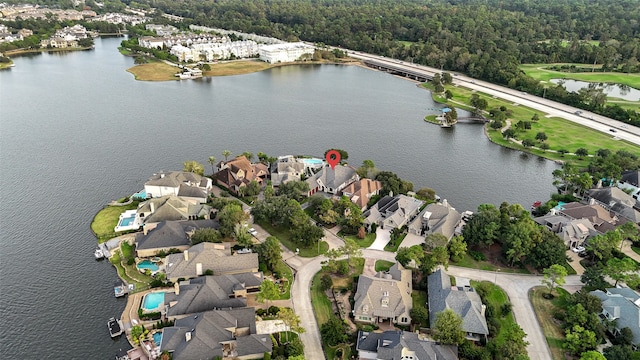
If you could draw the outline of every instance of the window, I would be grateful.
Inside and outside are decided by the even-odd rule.
[[[406,317],[402,317],[401,320],[402,323],[406,323],[408,322],[408,318]]]

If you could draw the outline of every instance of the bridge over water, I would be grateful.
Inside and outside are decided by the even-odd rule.
[[[431,80],[433,76],[421,71],[409,68],[400,64],[392,64],[388,62],[382,62],[374,60],[364,60],[364,64],[369,67],[392,74],[401,76],[413,79],[421,82],[425,82]]]

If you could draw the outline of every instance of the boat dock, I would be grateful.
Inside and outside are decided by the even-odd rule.
[[[110,334],[112,338],[119,336],[124,332],[124,327],[122,322],[120,319],[116,319],[112,317],[112,318],[109,319],[108,323],[107,323]]]

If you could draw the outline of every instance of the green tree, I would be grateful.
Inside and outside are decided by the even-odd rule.
[[[526,334],[518,324],[512,322],[501,330],[501,334],[505,334],[502,345],[499,349],[500,356],[497,358],[504,359],[528,359],[526,347],[530,344],[524,340]]]
[[[445,84],[452,84],[453,79],[451,73],[447,72],[443,72],[445,73],[442,73],[442,83]]]
[[[449,253],[452,261],[459,261],[463,258],[467,251],[467,245],[462,236],[454,236],[449,243]]]
[[[536,113],[535,112],[531,119],[532,121],[537,122],[539,119],[539,115]]]
[[[371,179],[375,178],[375,177],[379,171],[375,166],[374,162],[371,160],[364,160],[362,164],[357,170],[358,175],[362,178],[367,178]]]
[[[246,151],[241,154],[241,155],[245,157],[246,158],[251,162],[254,156],[253,153]]]
[[[620,259],[614,257],[608,260],[604,269],[604,274],[608,276],[615,281],[614,288],[618,283],[620,281],[625,281],[628,277],[629,273],[636,270],[637,266],[635,261],[628,257]]]
[[[260,287],[260,292],[256,295],[256,299],[259,303],[263,303],[266,301],[269,307],[269,301],[279,299],[280,295],[280,291],[277,285],[273,282],[267,279],[265,279],[262,283]]]
[[[448,241],[447,237],[442,234],[438,233],[429,233],[425,238],[424,242],[424,246],[426,250],[430,251],[438,247],[446,247],[448,242]]]
[[[563,348],[575,355],[579,355],[584,352],[594,350],[598,344],[596,336],[594,332],[586,329],[579,325],[574,325],[571,329],[567,329],[566,332],[565,342],[563,344]]]
[[[416,193],[416,197],[422,200],[431,201],[435,200],[436,193],[434,189],[428,188],[420,188]]]
[[[216,158],[213,156],[209,156],[208,161],[208,162],[211,166],[212,170],[212,174],[216,173],[215,172],[215,170],[214,166],[216,162]]]
[[[185,161],[183,164],[184,168],[183,169],[184,172],[190,172],[195,173],[202,176],[204,175],[204,166],[196,161],[190,160],[189,161]]]
[[[446,99],[449,100],[453,98],[453,93],[449,90],[447,89],[444,94]]]
[[[579,159],[581,159],[587,156],[588,154],[588,150],[585,148],[579,148],[575,151],[575,155],[578,156]]]
[[[543,284],[548,287],[550,295],[556,286],[561,286],[565,284],[565,278],[567,275],[567,271],[565,267],[561,265],[555,264],[543,270],[544,275],[544,279],[542,281]]]
[[[505,139],[514,138],[516,134],[515,130],[511,128],[508,128],[502,132],[502,134]]]
[[[280,185],[278,189],[278,196],[286,196],[291,199],[298,201],[300,201],[305,198],[306,195],[309,191],[309,184],[305,181],[290,181]]]
[[[322,291],[325,291],[329,289],[333,286],[333,281],[330,275],[326,273],[325,273],[321,276],[320,281],[320,287]]]
[[[413,322],[417,324],[421,327],[428,327],[429,325],[429,313],[426,307],[422,304],[424,306],[416,306],[412,308],[410,312],[410,316]]]
[[[274,271],[282,258],[282,252],[280,242],[277,238],[273,236],[269,236],[264,242],[257,247],[259,258],[260,263],[264,263],[270,271]]]
[[[419,245],[415,245],[410,247],[402,247],[398,249],[395,259],[403,266],[407,267],[413,260],[418,268],[420,266],[425,255],[423,248]]]
[[[526,257],[526,262],[538,269],[542,269],[547,268],[554,264],[564,264],[566,261],[566,249],[563,240],[554,233],[545,228],[539,228],[541,237],[541,241],[537,243],[531,251]]]
[[[340,156],[340,160],[341,162],[345,162],[348,160],[349,156],[347,151],[340,149],[332,148],[325,151],[324,156],[326,158],[327,153],[332,150],[335,150],[339,152]]]
[[[583,352],[580,357],[580,360],[607,360],[604,355],[597,351],[592,350],[592,351]]]
[[[225,205],[223,209],[218,212],[219,231],[223,237],[228,237],[233,235],[237,224],[241,224],[248,219],[248,215],[243,211],[241,205],[234,203],[230,203]]]
[[[534,146],[535,144],[536,143],[532,140],[527,138],[522,141],[522,145],[526,148],[529,148]]]
[[[194,231],[190,238],[191,244],[194,245],[203,242],[219,243],[222,242],[220,232],[215,229],[211,228],[199,228]]]
[[[550,149],[550,145],[546,143],[541,143],[539,146],[539,148],[544,151],[545,151]]]
[[[465,334],[462,328],[463,319],[451,309],[445,309],[445,310],[437,314],[433,329],[432,330],[432,335],[435,340],[447,345],[460,345],[465,339]]]
[[[320,326],[320,330],[321,334],[322,342],[330,346],[335,346],[342,343],[348,341],[346,327],[344,323],[339,319],[335,316],[330,316],[329,320],[325,323]]]
[[[446,247],[437,247],[432,251],[431,255],[432,259],[435,263],[436,264],[440,264],[444,266],[447,271],[448,269],[449,255],[448,251]]]
[[[535,139],[541,142],[543,142],[548,139],[548,138],[545,132],[538,132],[535,137]]]
[[[225,162],[228,161],[228,157],[233,154],[232,153],[230,150],[223,150],[222,154],[225,158]]]
[[[361,257],[362,255],[362,251],[356,241],[352,239],[346,238],[344,241],[344,245],[342,245],[339,249],[341,253],[346,255],[348,256],[348,260],[350,263],[350,259],[353,255],[353,257]]]
[[[286,348],[287,360],[305,360],[304,355],[304,346],[302,342],[299,337],[295,337],[288,341]]]
[[[236,224],[234,229],[234,233],[233,235],[238,245],[243,246],[241,247],[247,248],[251,247],[253,244],[253,240],[252,236],[248,233],[245,227],[241,224]]]
[[[499,221],[500,217],[500,212],[493,204],[483,204],[478,207],[478,211],[473,216],[463,229],[462,235],[468,245],[476,245],[486,247],[491,245],[496,242],[500,233],[500,225]]]
[[[592,291],[597,289],[604,290],[611,285],[605,281],[604,276],[599,268],[595,266],[588,266],[585,270],[581,277],[581,281],[585,284],[584,288],[588,291]]]
[[[280,309],[278,313],[278,318],[283,321],[283,323],[287,326],[288,330],[296,333],[301,334],[305,332],[305,328],[301,326],[301,320],[290,307],[285,307]]]

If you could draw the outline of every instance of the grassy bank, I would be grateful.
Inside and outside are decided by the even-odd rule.
[[[252,61],[237,61],[220,63],[214,64],[210,64],[211,70],[204,73],[205,76],[222,76],[237,75],[251,73],[264,70],[273,66],[269,64],[258,60],[254,60]]]
[[[545,82],[550,82],[551,79],[569,79],[593,82],[597,82],[614,83],[627,85],[640,90],[640,74],[636,73],[629,74],[614,72],[580,72],[574,73],[550,70],[549,67],[557,65],[574,65],[577,67],[591,67],[587,64],[524,64],[519,66],[527,75],[535,79]],[[596,68],[602,68],[599,64]]]
[[[562,311],[562,296],[558,296],[558,294],[566,294],[566,290],[560,289],[555,290],[557,293],[555,298],[550,300],[545,299],[542,295],[549,290],[545,287],[534,287],[529,293],[529,298],[531,302],[552,354],[554,360],[565,360],[562,344],[565,338],[564,332],[559,321],[554,319],[553,314],[558,311]]]
[[[127,68],[127,72],[133,74],[136,80],[145,81],[158,81],[179,80],[175,75],[179,70],[178,68],[167,64],[162,62],[152,62],[150,63],[137,65],[128,69]]]
[[[114,229],[118,222],[120,214],[128,210],[137,209],[138,202],[134,202],[124,206],[108,206],[99,211],[95,216],[91,223],[91,228],[94,234],[98,239],[98,244],[122,234],[115,233]]]

